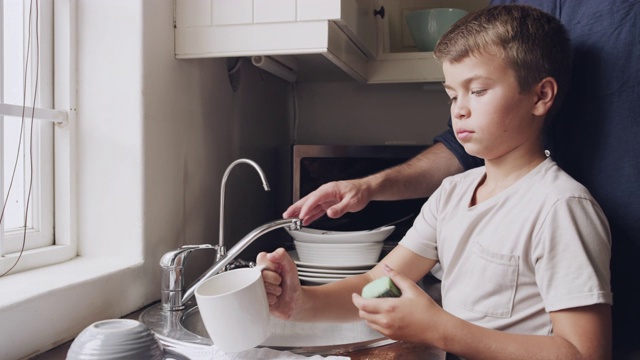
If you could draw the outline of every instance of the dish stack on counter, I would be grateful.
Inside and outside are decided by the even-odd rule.
[[[305,228],[295,231],[288,231],[294,239],[295,250],[289,252],[297,266],[299,277],[306,284],[324,284],[334,282],[349,276],[365,273],[377,264],[384,245],[384,241],[394,230],[396,226],[386,226],[377,229],[364,231],[330,231]]]

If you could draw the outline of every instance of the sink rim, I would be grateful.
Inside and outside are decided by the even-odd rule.
[[[164,311],[160,303],[151,306],[143,311],[139,317],[139,320],[150,328],[164,347],[180,352],[180,348],[207,348],[213,345],[211,339],[196,334],[187,329],[183,325],[183,320],[193,312],[197,310],[197,304],[193,301],[189,301],[183,310],[175,311]],[[259,346],[281,351],[286,351],[302,355],[343,355],[351,352],[375,348],[397,342],[382,335],[380,338],[358,342],[344,344],[332,345],[298,347],[286,346]]]

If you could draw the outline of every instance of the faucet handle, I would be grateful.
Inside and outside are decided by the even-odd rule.
[[[180,310],[185,307],[181,302],[182,293],[184,286],[184,277],[183,271],[186,261],[187,255],[196,250],[203,249],[217,249],[218,245],[204,244],[198,245],[186,245],[176,250],[165,253],[160,260],[160,265],[162,269],[162,277],[161,298],[163,309],[168,310]]]
[[[218,245],[204,244],[199,245],[185,245],[180,248],[176,250],[170,251],[164,254],[161,259],[160,262],[161,267],[165,268],[170,267],[183,266],[187,255],[193,251],[200,249],[208,249],[212,248],[217,251]]]

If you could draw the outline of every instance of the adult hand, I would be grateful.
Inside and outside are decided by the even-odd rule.
[[[371,328],[392,339],[401,341],[432,344],[436,338],[437,324],[441,324],[442,319],[446,314],[443,309],[432,300],[416,283],[384,265],[384,270],[403,294],[397,298],[382,298],[366,299],[355,293],[351,296],[353,303],[359,310],[359,317],[366,321]],[[424,331],[427,326],[429,331]]]
[[[368,204],[372,197],[371,191],[365,180],[359,179],[354,180],[350,180],[330,182],[321,186],[289,207],[283,214],[283,218],[292,218],[296,217],[302,219],[302,224],[307,225],[318,219],[326,213],[330,218],[339,218],[347,212],[356,212],[361,210]]]
[[[286,320],[292,319],[295,315],[297,307],[302,301],[302,289],[297,272],[297,268],[293,260],[283,248],[279,248],[271,253],[262,252],[258,254],[256,263],[266,267],[263,271],[262,275],[266,290],[271,313],[277,317]]]

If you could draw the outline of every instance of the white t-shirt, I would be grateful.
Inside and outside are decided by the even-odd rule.
[[[484,327],[516,333],[547,335],[552,333],[552,326],[548,312],[599,303],[612,304],[609,267],[611,242],[608,223],[601,209],[586,189],[558,167],[552,159],[547,159],[532,171],[500,193],[474,206],[469,207],[475,188],[486,172],[484,167],[479,168],[445,179],[439,189],[428,199],[412,227],[401,241],[401,245],[424,257],[438,260],[442,268],[442,294],[443,308],[458,317]]]

